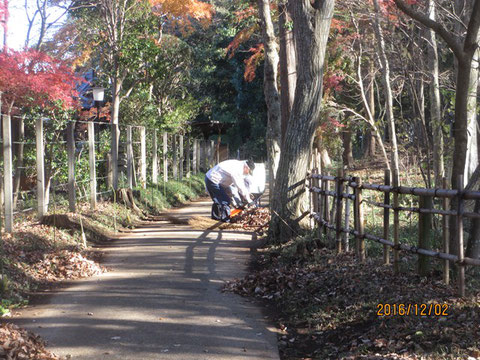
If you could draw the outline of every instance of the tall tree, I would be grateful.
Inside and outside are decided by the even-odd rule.
[[[380,23],[381,11],[378,0],[373,0],[375,10],[374,15],[374,24],[378,47],[380,60],[382,67],[382,77],[385,94],[387,118],[390,137],[391,149],[391,167],[393,171],[393,182],[395,186],[399,186],[399,162],[397,142],[397,137],[393,109],[393,98],[390,80],[390,66],[385,49],[385,43],[382,30]]]
[[[279,59],[278,50],[278,46],[275,35],[273,22],[271,17],[270,8],[271,5],[270,0],[258,0],[259,16],[261,21],[263,38],[265,53],[264,76],[264,93],[267,106],[267,116],[268,114],[266,139],[267,147],[267,157],[269,176],[270,187],[274,189],[281,147],[281,116],[280,97],[277,84]],[[270,201],[274,193],[270,192]]]
[[[437,41],[435,31],[431,29],[428,29],[427,40],[428,38],[428,62],[430,81],[429,91],[430,97],[430,114],[433,131],[433,157],[434,167],[435,187],[442,187],[442,179],[445,175],[444,164],[444,143],[442,127],[441,110],[440,84],[439,81],[439,61]],[[434,0],[429,0],[429,18],[434,22],[436,18],[436,5]]]
[[[335,0],[299,0],[292,3],[293,30],[296,43],[298,76],[296,86],[294,103],[288,124],[279,166],[272,208],[273,214],[270,226],[271,241],[282,242],[289,240],[295,233],[300,226],[300,222],[306,217],[307,211],[303,208],[307,195],[305,187],[305,178],[310,160],[311,152],[315,131],[318,125],[321,112],[322,84],[325,61],[325,54]]]
[[[279,7],[279,16],[280,60],[281,111],[281,128],[282,144],[285,137],[285,134],[288,121],[293,104],[297,77],[296,68],[296,59],[295,42],[292,29],[290,28],[291,20],[290,10],[291,4],[287,1],[280,2]]]

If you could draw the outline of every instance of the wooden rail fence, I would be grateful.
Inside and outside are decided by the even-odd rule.
[[[446,189],[446,179],[443,180],[443,188],[432,189],[400,186],[390,186],[390,172],[385,170],[385,181],[383,185],[363,183],[359,177],[344,176],[341,170],[336,176],[322,175],[313,170],[307,178],[308,187],[311,193],[311,218],[319,224],[318,229],[319,233],[330,238],[334,231],[335,245],[337,252],[348,251],[349,237],[353,236],[355,240],[355,252],[357,259],[361,262],[365,262],[365,239],[376,242],[383,245],[383,262],[388,265],[390,261],[390,249],[393,249],[393,263],[395,271],[399,272],[399,252],[403,251],[418,254],[418,270],[420,275],[426,275],[428,268],[428,257],[437,258],[442,260],[444,282],[448,284],[449,280],[450,263],[456,264],[459,296],[465,296],[465,266],[480,266],[480,259],[464,257],[463,228],[463,219],[468,218],[480,218],[480,213],[465,211],[465,200],[480,200],[480,191],[464,191],[463,175],[458,178],[459,189]],[[418,226],[418,246],[400,243],[400,212],[418,213],[419,217]],[[383,236],[378,236],[365,232],[365,204],[383,209]],[[431,250],[429,245],[433,238],[432,215],[438,215],[442,217],[442,250]],[[455,217],[456,227],[454,236],[458,250],[458,256],[449,252],[449,217]],[[407,207],[399,205],[399,197],[402,193],[418,197],[419,207]],[[369,190],[383,195],[383,202],[377,202],[365,199],[363,190]],[[451,210],[448,202],[452,199],[456,199],[458,205],[456,210]],[[393,241],[390,234],[390,215],[393,211]],[[441,199],[441,209],[434,208],[434,199]],[[350,228],[352,213],[354,228]],[[334,190],[330,190],[330,183],[334,183]],[[349,210],[353,204],[353,213]]]
[[[146,188],[147,175],[155,186],[161,178],[165,183],[170,179],[181,180],[215,165],[215,142],[211,140],[203,140],[184,135],[172,134],[155,129],[141,126],[112,124],[110,129],[107,123],[90,121],[69,121],[64,129],[58,129],[61,141],[54,142],[66,153],[65,158],[58,159],[68,171],[68,183],[58,185],[68,194],[69,209],[74,212],[78,199],[78,174],[78,147],[85,143],[88,154],[89,189],[88,200],[93,210],[96,206],[98,197],[102,194],[99,190],[99,180],[107,184],[107,192],[118,188],[120,175],[126,175],[126,186],[133,188],[136,182],[136,168],[139,168],[139,185]],[[47,119],[39,117],[34,119],[34,124],[29,132],[32,138],[14,142],[12,138],[12,117],[5,115],[0,115],[2,123],[2,136],[1,140],[3,151],[3,205],[2,214],[4,218],[5,231],[11,232],[13,228],[14,215],[22,211],[14,211],[14,172],[12,148],[14,144],[35,145],[35,171],[36,187],[25,192],[32,193],[36,204],[35,208],[40,218],[48,212],[47,192],[54,194],[55,188],[46,178],[46,160],[45,148],[48,143],[44,129]],[[99,159],[98,138],[100,131],[99,127],[103,128],[102,132],[107,133],[111,145],[106,159]],[[85,127],[86,139],[78,141],[75,137],[75,127],[82,123]],[[106,173],[98,174],[98,163],[106,162]],[[126,163],[122,165],[121,149],[125,150]]]

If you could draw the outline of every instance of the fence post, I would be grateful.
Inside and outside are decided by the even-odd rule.
[[[177,143],[177,136],[178,135],[174,134],[172,136],[172,143],[173,159],[172,163],[173,175],[174,180],[178,180],[178,162]]]
[[[342,198],[343,192],[343,169],[338,169],[336,180],[336,191],[337,195],[336,200],[337,201],[336,208],[336,246],[337,254],[342,252],[342,233],[341,229],[342,221],[342,213],[343,205],[342,207],[343,196]]]
[[[329,230],[328,226],[330,222],[329,205],[329,195],[326,194],[329,190],[329,180],[323,180],[324,182],[324,191],[325,189],[324,198],[324,209],[325,213],[324,216],[325,221],[324,232],[326,239],[325,238],[326,243],[329,243]],[[328,176],[328,172],[326,175]]]
[[[458,209],[456,219],[456,236],[458,251],[458,289],[460,298],[465,296],[465,266],[463,262],[464,260],[464,251],[463,244],[464,246],[463,231],[463,221],[464,203],[463,199],[464,181],[463,175],[458,175]]]
[[[206,171],[208,170],[208,166],[207,162],[208,162],[207,158],[206,149],[206,140],[201,140],[200,143],[200,165],[201,169],[203,166],[204,171]]]
[[[152,184],[157,185],[158,183],[158,154],[157,135],[157,131],[158,130],[154,129],[153,136],[153,144],[152,156],[153,154],[152,161]]]
[[[347,252],[351,249],[349,247],[349,243],[350,219],[350,200],[348,196],[351,194],[349,194],[350,188],[349,183],[350,182],[346,181],[345,189],[345,193],[347,197],[345,199],[345,231],[343,239],[343,247],[345,252]]]
[[[146,189],[147,175],[146,150],[146,130],[144,126],[140,126],[140,147],[141,155],[140,162],[141,160],[140,167],[140,182],[143,189]]]
[[[386,240],[390,239],[389,238],[390,212],[387,207],[386,207],[384,208],[383,225],[383,238]],[[389,246],[384,244],[383,247],[383,261],[386,266],[390,263],[390,250]],[[390,186],[391,182],[390,170],[385,168],[384,177],[384,183],[386,186]],[[389,206],[390,204],[390,193],[385,191],[384,198],[384,205]]]
[[[324,224],[323,226],[324,216],[324,180],[320,178],[321,179],[317,179],[320,189],[319,198],[318,202],[319,202],[318,206],[319,206],[318,210],[319,220],[318,235],[320,240],[322,238],[322,234],[324,230]]]
[[[179,135],[179,179],[180,181],[183,180],[184,166],[184,139],[183,135]]]
[[[95,149],[95,136],[94,123],[89,121],[88,126],[88,130],[89,152],[89,157],[90,179],[90,199],[91,209],[96,209],[96,190],[97,186],[96,179],[96,172]]]
[[[210,157],[209,159],[210,167],[216,166],[215,165],[215,142],[212,140],[210,140],[210,154],[209,152]]]
[[[358,176],[353,179],[357,186],[355,189],[354,215],[355,228],[356,232],[356,251],[357,259],[361,262],[365,262],[365,252],[364,229],[364,218],[362,202],[362,188],[361,190],[362,182]]]
[[[395,168],[393,171],[393,186],[395,190],[393,194],[394,219],[394,227],[393,231],[394,241],[394,248],[393,252],[394,256],[394,272],[397,273],[399,272],[399,229],[400,225],[399,214],[399,195],[398,191],[399,181],[399,176],[398,172]]]
[[[431,247],[431,242],[432,234],[431,230],[432,226],[432,214],[419,212],[419,248],[429,250]],[[429,265],[430,261],[429,257],[425,255],[419,254],[418,259],[418,272],[420,276],[427,276],[429,269]],[[419,208],[431,210],[433,205],[433,198],[430,196],[420,196],[419,203]]]
[[[193,142],[192,147],[193,145],[192,154],[192,160],[193,170],[193,174],[196,175],[198,171],[198,167],[197,152],[198,141],[197,139],[193,139]]]
[[[75,144],[74,133],[75,123],[70,121],[67,125],[67,142],[68,164],[68,190],[69,208],[70,212],[76,212],[76,205],[75,200],[76,202],[75,181]]]
[[[37,178],[37,206],[38,216],[40,219],[46,214],[45,191],[44,161],[44,152],[43,129],[43,118],[37,118],[35,127],[36,133],[36,156]]]
[[[168,181],[168,164],[167,160],[168,144],[168,135],[165,131],[163,134],[163,139],[162,143],[163,149],[162,153],[163,161],[163,181],[166,182]]]
[[[127,181],[129,189],[133,189],[133,156],[132,135],[132,126],[128,124],[127,129]]]
[[[111,135],[112,137],[111,146],[111,150],[112,170],[113,184],[114,190],[118,190],[118,173],[119,175],[118,168],[118,154],[120,133],[118,124],[114,123],[112,125]]]
[[[443,218],[443,222],[442,226],[443,230],[443,252],[449,255],[449,216],[444,214]],[[450,272],[450,264],[449,260],[443,260],[443,278],[444,282],[448,285],[450,281],[449,270]],[[449,208],[449,199],[445,197],[443,199],[443,210],[447,211]],[[443,189],[447,189],[448,185],[447,184],[447,178],[443,176]]]
[[[191,177],[191,139],[190,137],[186,137],[185,148],[186,169],[186,177],[189,178]]]
[[[5,222],[5,232],[13,232],[13,175],[12,152],[12,144],[11,121],[11,117],[4,114],[2,118],[3,136],[4,174],[4,182]]]

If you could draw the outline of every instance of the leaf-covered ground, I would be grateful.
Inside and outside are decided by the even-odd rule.
[[[2,324],[0,327],[0,358],[9,360],[18,359],[52,360],[61,359],[45,349],[45,342],[39,337],[32,333],[22,329],[12,324]]]
[[[259,257],[254,272],[242,279],[226,284],[225,289],[246,296],[254,296],[266,302],[269,307],[275,309],[276,319],[279,329],[279,342],[282,359],[480,359],[480,293],[470,289],[470,296],[465,299],[457,299],[454,288],[443,285],[440,279],[430,280],[416,276],[413,272],[405,272],[395,276],[391,266],[383,266],[378,259],[368,259],[365,264],[358,264],[352,254],[335,255],[333,251],[325,248],[317,249],[312,241],[298,241],[279,247],[267,249]],[[396,303],[396,315],[381,316],[377,314],[379,304],[390,304],[390,313]],[[410,315],[399,314],[399,304],[411,304]],[[420,316],[421,304],[425,304],[427,316]],[[429,316],[429,304],[446,304],[441,308],[433,306]],[[446,314],[434,315],[435,310],[446,310]],[[413,258],[402,258],[404,262],[413,261]]]

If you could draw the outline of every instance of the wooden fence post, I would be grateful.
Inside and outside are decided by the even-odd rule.
[[[342,252],[342,233],[341,229],[342,225],[343,196],[342,198],[344,185],[343,184],[343,169],[338,169],[336,180],[336,194],[337,192],[336,200],[337,204],[336,205],[336,250],[338,254]]]
[[[12,149],[11,116],[3,115],[2,119],[3,135],[4,175],[4,197],[5,207],[4,211],[5,221],[5,232],[13,232],[13,174]]]
[[[329,229],[327,225],[329,225],[330,221],[329,204],[329,196],[326,192],[330,191],[329,190],[329,180],[323,180],[324,182],[324,188],[325,192],[324,197],[324,210],[325,212],[324,217],[326,224],[325,222],[324,231],[325,239],[326,243],[329,243]],[[326,175],[328,176],[328,172]]]
[[[168,133],[164,132],[163,135],[163,139],[162,143],[163,149],[162,153],[163,163],[163,181],[166,182],[168,181],[168,161],[167,157],[168,145]]]
[[[209,159],[210,167],[216,166],[215,165],[215,141],[211,140],[210,141],[210,154],[209,152],[210,157]]]
[[[76,202],[75,179],[75,143],[74,134],[75,122],[69,121],[67,125],[67,143],[68,165],[68,188],[69,210],[71,212],[76,212]]]
[[[193,173],[195,176],[198,172],[198,162],[197,153],[198,141],[197,139],[193,139],[192,159],[193,169]]]
[[[96,177],[96,172],[95,149],[95,136],[94,123],[89,121],[88,126],[88,130],[89,152],[90,188],[90,202],[92,210],[96,208],[96,198],[97,194],[96,190],[97,186]]]
[[[146,130],[144,126],[143,126],[141,127],[140,128],[140,147],[141,153],[140,162],[141,160],[140,167],[140,181],[142,188],[146,189],[146,185],[147,179],[146,175],[147,173],[146,152]]]
[[[464,254],[463,223],[464,201],[463,199],[464,181],[463,175],[459,175],[457,183],[458,183],[458,210],[456,218],[456,236],[458,251],[458,276],[458,289],[460,298],[465,296],[465,271],[464,258]]]
[[[449,216],[444,214],[443,218],[443,222],[442,226],[443,230],[443,252],[449,255]],[[443,260],[443,278],[444,282],[448,285],[450,281],[449,270],[450,272],[450,264],[449,260]],[[443,199],[443,210],[447,211],[449,208],[449,199],[445,197]],[[448,188],[447,182],[447,178],[443,176],[443,188],[446,189]]]
[[[357,186],[355,189],[354,215],[355,222],[356,238],[356,251],[357,259],[361,262],[365,262],[365,252],[364,229],[364,218],[362,202],[362,181],[358,176],[353,179]]]
[[[419,231],[419,240],[418,244],[419,248],[427,250],[431,249],[432,227],[432,214],[419,212],[419,221],[418,225]],[[418,272],[420,276],[427,276],[428,274],[430,261],[429,257],[425,255],[419,254],[418,257]],[[433,198],[430,196],[420,196],[419,203],[419,208],[431,210],[433,206]]]
[[[189,178],[191,177],[191,139],[190,137],[186,137],[185,148],[186,169],[186,177]]]
[[[178,180],[178,159],[177,140],[177,136],[178,135],[174,134],[172,136],[172,146],[173,158],[172,162],[173,178],[174,180]]]
[[[209,169],[208,166],[207,147],[206,144],[206,140],[201,140],[200,147],[200,159],[201,163],[200,166],[204,168],[203,169],[205,172]]]
[[[390,213],[389,209],[386,207],[384,208],[383,225],[383,237],[385,240],[389,240]],[[390,262],[390,250],[389,246],[384,244],[383,247],[383,263],[387,266]],[[384,183],[386,186],[390,186],[391,182],[390,170],[385,168],[384,177]],[[389,206],[390,204],[390,192],[385,192],[384,197],[384,205]]]
[[[399,176],[398,172],[394,168],[393,173],[393,185],[396,189],[393,194],[394,219],[394,227],[393,231],[394,241],[394,248],[393,252],[394,256],[394,272],[397,273],[399,272],[399,252],[398,248],[399,244],[399,229],[400,225],[399,214],[399,194],[397,189],[399,185]]]
[[[129,189],[133,189],[133,156],[132,135],[132,126],[130,125],[128,126],[127,127],[127,181]]]
[[[345,232],[343,238],[343,248],[346,253],[350,250],[349,246],[349,242],[350,234],[349,235],[350,227],[350,199],[348,198],[349,194],[350,187],[348,181],[345,186],[345,193],[347,197],[345,199]]]
[[[179,135],[179,179],[180,181],[183,180],[184,170],[184,139],[183,135]]]
[[[153,154],[152,161],[152,184],[157,185],[158,183],[158,154],[157,135],[157,131],[158,130],[154,129],[153,136],[153,144],[152,156]]]
[[[119,179],[118,163],[119,143],[120,133],[118,124],[113,123],[112,125],[111,132],[111,150],[112,166],[112,170],[113,184],[114,190],[118,190],[118,177]]]
[[[45,215],[47,210],[45,200],[45,186],[44,163],[44,152],[43,129],[43,119],[40,117],[36,119],[36,156],[37,178],[37,206],[38,216],[40,219]]]
[[[324,187],[324,183],[323,179],[317,179],[317,183],[319,186],[321,191],[320,192],[318,199],[318,211],[319,219],[318,236],[321,240],[324,229],[323,221],[324,219],[324,193],[323,195]]]

